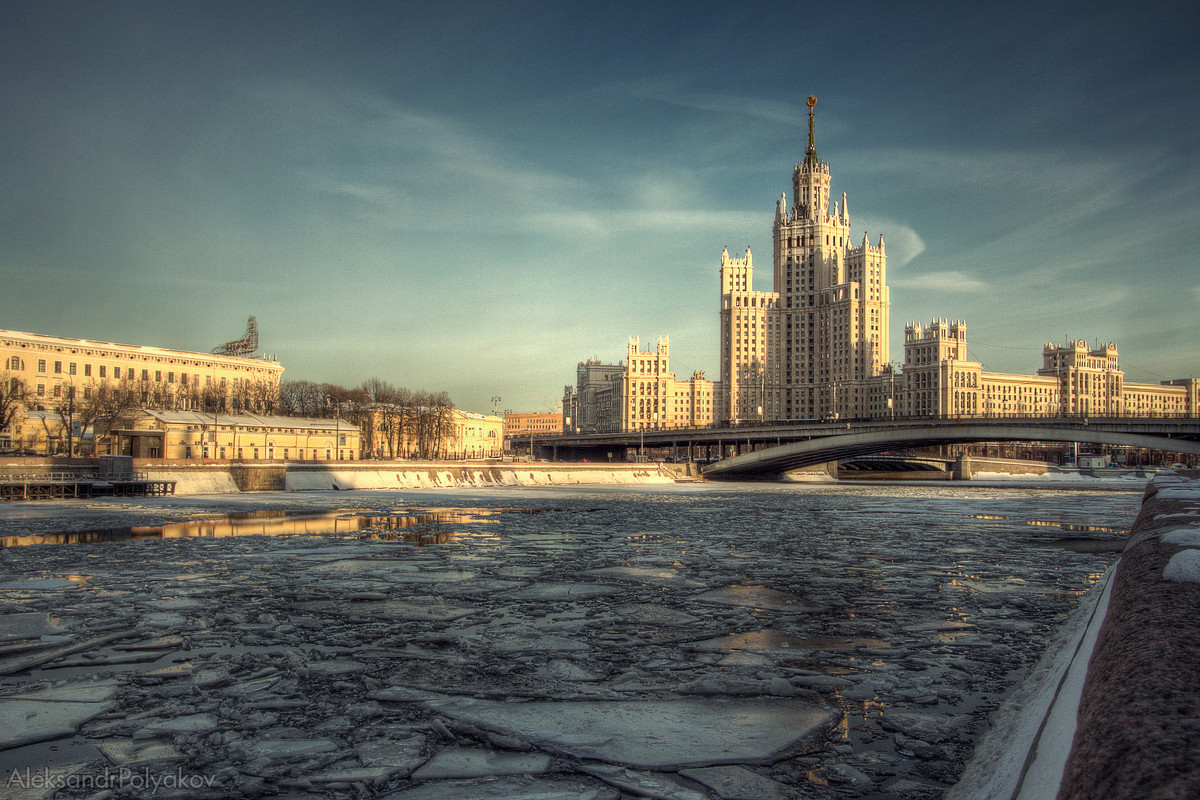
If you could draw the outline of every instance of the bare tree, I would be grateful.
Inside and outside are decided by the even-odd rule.
[[[136,382],[127,380],[122,382],[92,381],[85,386],[81,396],[77,395],[74,408],[74,415],[80,421],[82,429],[92,428],[94,443],[109,435],[112,430],[131,425],[136,412],[140,406]]]
[[[10,441],[13,446],[17,446],[17,439],[10,428],[18,412],[21,408],[26,390],[25,382],[20,378],[12,375],[7,371],[0,374],[0,431],[10,430]]]
[[[280,382],[278,405],[280,413],[288,416],[315,417],[323,415],[325,411],[325,393],[320,385],[309,381],[288,381]]]

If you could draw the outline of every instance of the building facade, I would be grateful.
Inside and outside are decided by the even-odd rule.
[[[712,424],[717,403],[718,391],[715,384],[705,378],[703,372],[696,372],[687,380],[677,380],[670,368],[669,339],[660,337],[654,350],[641,351],[639,337],[631,337],[627,344],[627,360],[614,365],[604,365],[593,359],[580,363],[577,369],[577,384],[564,388],[563,413],[564,430],[577,433],[628,432],[643,430],[702,427]]]
[[[979,362],[968,360],[966,323],[959,321],[934,320],[927,326],[913,323],[906,326],[904,368],[892,385],[899,417],[1120,417],[1176,417],[1197,416],[1198,379],[1178,379],[1157,384],[1127,383],[1118,363],[1118,348],[1111,341],[1093,349],[1080,340],[1061,345],[1046,343],[1043,348],[1043,366],[1034,376],[985,372]]]
[[[24,428],[28,410],[52,412],[88,421],[90,415],[111,414],[118,404],[122,410],[143,407],[175,411],[197,410],[220,411],[272,411],[278,398],[282,365],[277,361],[251,357],[221,355],[57,337],[14,331],[0,331],[0,374],[6,396],[14,399],[21,408],[0,435],[0,448],[16,447],[32,433]]]
[[[563,433],[573,422],[569,414],[565,412],[531,413],[523,413],[505,412],[503,420],[503,438],[505,450],[511,450],[514,443],[524,437],[527,441],[530,436],[541,435],[553,435]]]
[[[127,426],[110,431],[97,442],[97,452],[102,455],[127,455],[135,458],[176,459],[224,459],[248,461],[321,461],[358,460],[361,456],[361,435],[358,428],[345,420],[270,416],[249,414],[215,414],[184,411],[158,411],[142,410],[135,413]]]

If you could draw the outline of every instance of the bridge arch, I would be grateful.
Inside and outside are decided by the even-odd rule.
[[[970,424],[946,422],[921,427],[889,430],[849,431],[776,446],[733,457],[707,467],[703,472],[705,478],[734,479],[778,475],[793,469],[852,457],[876,454],[886,450],[952,444],[1004,441],[1039,441],[1072,442],[1145,448],[1200,456],[1200,441],[1143,433],[1132,433],[1079,426]]]

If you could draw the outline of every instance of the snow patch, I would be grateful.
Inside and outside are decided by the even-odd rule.
[[[1194,549],[1188,549],[1176,553],[1168,562],[1163,571],[1163,578],[1170,581],[1185,583],[1200,583],[1200,550]]]
[[[1189,547],[1200,547],[1200,528],[1181,528],[1167,532],[1161,539],[1161,543]]]

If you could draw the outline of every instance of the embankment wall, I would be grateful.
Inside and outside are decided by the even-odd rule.
[[[1107,612],[1092,654],[1078,710],[1078,726],[1064,772],[1059,800],[1145,800],[1200,797],[1200,689],[1196,688],[1200,665],[1200,484],[1195,473],[1157,475],[1148,485],[1143,503],[1116,571]]]
[[[310,491],[325,490],[446,488],[505,486],[610,485],[621,484],[669,483],[675,480],[674,472],[657,464],[590,464],[533,462],[454,464],[442,462],[361,462],[258,464],[215,462],[199,464],[183,462],[139,462],[134,467],[151,478],[176,481],[176,494],[204,494],[263,491]]]

